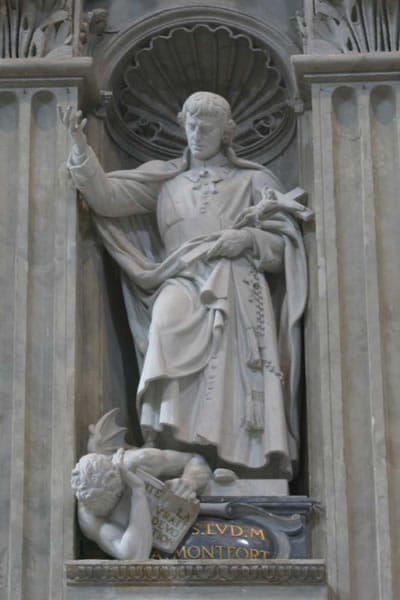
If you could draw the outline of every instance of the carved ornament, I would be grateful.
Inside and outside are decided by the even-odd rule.
[[[0,11],[0,58],[40,58],[46,56],[72,56],[72,19],[74,4],[74,0],[26,0],[22,2],[9,1],[1,2]]]
[[[94,9],[94,10],[86,12],[81,15],[79,37],[79,46],[80,54],[92,56],[97,45],[102,39],[107,26],[108,11],[104,9]]]
[[[394,51],[400,50],[400,5],[398,1],[388,0],[317,0],[313,26],[313,36],[315,40],[322,41],[321,49],[326,53],[360,53]]]
[[[277,586],[322,585],[326,584],[326,568],[323,560],[261,561],[225,560],[209,562],[205,562],[193,560],[181,561],[172,560],[148,561],[137,563],[126,561],[93,561],[71,561],[66,563],[66,575],[67,585],[155,586],[182,585],[272,585]]]

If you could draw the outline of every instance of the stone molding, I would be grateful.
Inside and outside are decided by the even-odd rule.
[[[398,3],[391,0],[317,0],[312,24],[313,50],[316,54],[320,52],[327,53],[355,53],[387,51],[392,52],[400,49],[400,9]]]
[[[204,89],[225,95],[233,106],[234,117],[238,124],[238,155],[266,164],[283,151],[292,139],[295,128],[295,120],[291,104],[295,94],[295,87],[290,65],[290,55],[299,52],[291,40],[268,23],[260,22],[239,12],[209,6],[177,8],[163,11],[136,23],[118,35],[102,48],[101,54],[96,56],[97,62],[107,63],[102,88],[113,92],[113,99],[107,107],[106,126],[117,144],[140,161],[156,158],[168,159],[180,155],[185,141],[174,119],[184,98],[197,89]],[[216,59],[211,48],[224,47],[224,55],[231,48],[232,61],[236,55],[238,43],[247,52],[242,81],[248,81],[252,90],[246,103],[239,103],[235,111],[234,92],[229,96],[229,81],[224,80],[229,69],[226,64],[216,68],[216,82],[204,76],[204,64],[211,68]],[[191,51],[193,55],[188,68],[177,69],[176,56],[185,56],[187,61]],[[146,83],[150,80],[158,82],[153,93],[149,93]],[[267,80],[275,92],[271,95],[261,88]],[[250,115],[249,106],[259,103],[258,115]],[[168,55],[171,55],[171,85],[168,85]],[[202,38],[201,48],[193,48],[193,39]],[[158,104],[156,89],[163,91]],[[253,61],[254,67],[250,77],[247,71]],[[204,43],[204,38],[210,38],[208,43]],[[211,54],[204,59],[204,52]],[[241,152],[240,139],[244,147]]]
[[[1,75],[12,76],[16,78],[43,76],[44,77],[50,77],[58,75],[60,77],[67,77],[74,73],[80,76],[88,77],[93,68],[93,59],[90,57],[75,57],[68,60],[63,59],[41,60],[40,58],[36,59],[24,60],[12,58],[1,60]]]
[[[223,560],[217,561],[209,560],[205,561],[193,560],[164,560],[136,562],[128,561],[94,560],[83,560],[79,561],[70,561],[65,564],[66,585],[85,586],[155,586],[160,587],[174,585],[235,585],[318,586],[326,584],[326,569],[324,560],[273,560],[269,561]]]
[[[89,57],[74,57],[76,58],[47,60],[39,59],[1,59],[0,84],[2,88],[8,87],[13,88],[39,88],[75,86],[81,91],[81,105],[86,108],[96,105],[99,101],[100,96],[93,72],[93,59]]]
[[[321,56],[313,55],[300,55],[292,56],[291,60],[298,85],[300,96],[305,100],[309,101],[310,87],[313,83],[349,83],[381,81],[398,81],[400,77],[400,52],[390,53],[377,53],[354,55],[325,55]]]

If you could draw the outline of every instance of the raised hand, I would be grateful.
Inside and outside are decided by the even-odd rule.
[[[85,133],[83,131],[87,123],[87,119],[82,117],[82,110],[75,111],[71,106],[67,106],[65,110],[62,106],[58,106],[59,115],[62,122],[68,131],[72,139],[78,150],[79,154],[84,154],[87,148],[87,139]]]

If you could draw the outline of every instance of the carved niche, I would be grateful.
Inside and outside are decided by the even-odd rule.
[[[239,22],[217,15],[212,18],[210,9],[209,16],[201,19],[185,18],[187,10],[177,22],[175,11],[173,22],[156,28],[148,26],[148,32],[138,36],[132,31],[129,45],[114,66],[108,84],[112,99],[107,110],[106,124],[111,136],[120,147],[141,162],[155,158],[170,159],[181,155],[185,144],[184,133],[175,119],[185,99],[195,91],[211,91],[226,97],[232,107],[237,127],[235,150],[239,156],[266,164],[282,152],[291,141],[295,128],[295,119],[291,105],[294,95],[294,87],[288,66],[266,37],[250,27],[241,28]]]
[[[317,41],[318,47],[322,52],[343,53],[360,53],[386,51],[398,51],[400,47],[400,2],[396,0],[317,0],[313,25],[313,37]]]

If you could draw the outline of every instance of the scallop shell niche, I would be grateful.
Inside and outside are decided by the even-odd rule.
[[[291,140],[295,127],[295,118],[290,104],[291,96],[288,78],[273,51],[261,40],[228,26],[203,23],[171,28],[141,42],[139,46],[133,48],[114,72],[111,82],[113,98],[108,114],[107,125],[110,133],[119,146],[140,161],[156,158],[168,160],[180,156],[185,146],[184,130],[177,123],[177,114],[188,96],[197,91],[210,91],[221,95],[229,101],[237,127],[233,146],[239,156],[266,164],[283,152]]]

